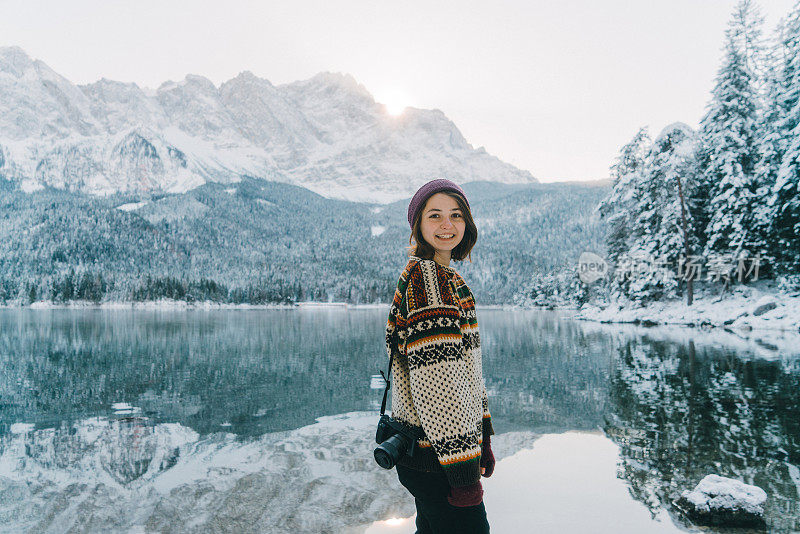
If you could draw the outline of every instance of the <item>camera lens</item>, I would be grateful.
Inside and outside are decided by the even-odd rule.
[[[374,451],[374,456],[377,463],[382,467],[386,469],[391,469],[405,452],[409,445],[409,441],[401,434],[396,434],[379,445]]]

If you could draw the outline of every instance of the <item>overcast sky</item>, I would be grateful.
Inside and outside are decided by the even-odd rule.
[[[153,88],[168,80],[181,80],[188,73],[204,75],[218,85],[246,69],[277,84],[308,78],[321,71],[350,73],[383,104],[441,109],[459,128],[469,142],[531,173],[542,181],[604,179],[620,148],[642,125],[649,125],[653,137],[670,122],[683,121],[695,128],[702,115],[719,63],[725,29],[736,0],[562,0],[426,2],[365,0],[354,1],[158,0],[51,0],[0,0],[0,45],[17,45],[75,83],[90,83],[102,77]],[[766,20],[764,33],[771,34],[777,21],[789,11],[794,0],[757,1]]]

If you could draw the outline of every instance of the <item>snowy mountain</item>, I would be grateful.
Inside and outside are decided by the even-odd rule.
[[[385,203],[408,197],[425,181],[442,176],[461,183],[479,180],[506,183],[536,183],[536,179],[528,172],[504,163],[481,148],[474,149],[441,111],[409,108],[400,116],[392,116],[350,75],[321,73],[310,79],[277,86],[246,71],[218,86],[202,76],[188,75],[182,82],[165,82],[151,96],[135,84],[104,79],[78,87],[40,61],[32,59],[19,47],[0,47],[0,176],[28,193],[46,186],[97,195],[116,193],[182,193],[210,181],[233,184],[245,175],[302,186],[329,198]]]

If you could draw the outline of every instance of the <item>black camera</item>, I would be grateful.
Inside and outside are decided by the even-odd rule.
[[[398,460],[405,454],[412,458],[417,449],[417,440],[423,437],[419,432],[398,421],[391,418],[387,414],[382,414],[379,421],[376,436],[376,442],[380,445],[374,449],[374,457],[377,463],[382,467],[386,469],[390,469],[395,466]]]

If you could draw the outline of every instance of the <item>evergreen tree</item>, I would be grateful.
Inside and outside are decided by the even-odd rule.
[[[608,231],[606,238],[607,260],[612,264],[616,264],[621,254],[625,253],[629,249],[630,221],[637,197],[636,193],[641,181],[641,172],[644,164],[644,160],[651,143],[647,127],[641,127],[631,140],[623,146],[615,163],[610,169],[612,180],[612,189],[609,194],[598,206],[598,210],[601,217],[606,220]]]
[[[773,221],[775,217],[770,201],[783,155],[786,149],[786,139],[780,127],[786,116],[783,100],[786,88],[784,58],[786,54],[786,24],[782,20],[776,31],[775,43],[765,50],[765,77],[763,95],[764,106],[759,126],[758,141],[760,157],[755,168],[755,177],[758,185],[757,196],[760,202],[754,207],[753,220],[754,230],[765,238],[767,245],[764,256],[765,266],[775,266],[777,249]]]
[[[640,258],[647,264],[638,266],[644,273],[634,273],[627,289],[628,295],[637,300],[647,301],[675,295],[678,287],[677,268],[680,257],[685,255],[685,250],[696,250],[697,244],[692,232],[684,233],[684,220],[688,230],[694,226],[693,210],[682,204],[682,198],[692,198],[696,189],[695,133],[687,124],[675,123],[664,128],[654,142],[645,160],[633,218],[630,227],[630,234],[633,241],[629,253],[630,258]]]
[[[767,169],[774,173],[774,182],[767,182],[770,187],[764,218],[770,222],[770,243],[781,273],[797,273],[800,268],[800,3],[797,3],[782,26],[777,47],[772,104],[774,108],[771,122],[775,131],[771,138],[779,141],[775,143],[776,159],[780,160],[780,166],[772,166]]]
[[[608,220],[609,230],[607,238],[608,258],[616,268],[615,276],[609,285],[612,298],[622,295],[644,302],[668,296],[674,296],[678,287],[677,271],[679,258],[699,247],[695,230],[697,209],[692,200],[697,193],[696,133],[684,123],[675,123],[666,127],[651,144],[645,128],[640,129],[631,141],[623,147],[616,163],[611,169],[614,180],[613,190],[598,208],[602,217]]]
[[[760,36],[762,19],[751,0],[740,0],[726,31],[725,53],[706,113],[701,122],[704,175],[700,191],[709,193],[708,205],[700,211],[708,218],[704,255],[708,259],[714,255],[729,254],[735,257],[767,253],[764,236],[757,233],[753,217],[759,202],[757,196],[758,184],[754,174],[758,159],[759,81],[758,74],[762,51]]]

